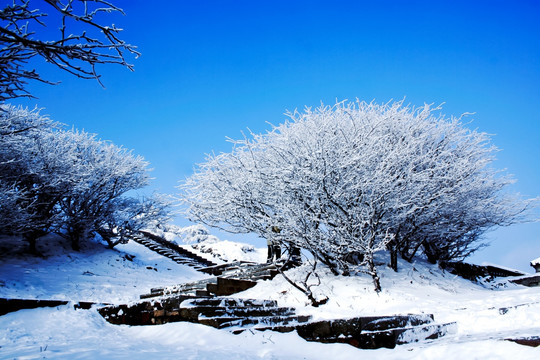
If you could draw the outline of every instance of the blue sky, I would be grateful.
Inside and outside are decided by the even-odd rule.
[[[383,102],[404,99],[414,105],[445,103],[443,112],[449,116],[473,111],[471,127],[493,134],[493,143],[502,149],[494,166],[506,169],[519,180],[511,190],[533,198],[540,195],[540,6],[536,1],[192,1],[163,0],[154,4],[141,0],[113,0],[126,11],[126,16],[112,16],[111,21],[124,29],[123,39],[138,46],[142,56],[136,60],[134,73],[117,66],[99,67],[106,90],[93,81],[74,79],[40,63],[38,70],[48,78],[63,81],[58,87],[31,83],[30,90],[39,99],[15,101],[30,107],[36,105],[57,121],[91,132],[144,156],[154,167],[152,189],[173,194],[178,181],[190,175],[195,164],[203,161],[205,153],[231,150],[226,137],[238,138],[247,127],[258,133],[270,128],[267,122],[280,123],[285,119],[284,111],[347,99]],[[487,234],[492,246],[475,255],[470,261],[488,261],[529,271],[528,261],[540,256],[540,223],[513,226]]]

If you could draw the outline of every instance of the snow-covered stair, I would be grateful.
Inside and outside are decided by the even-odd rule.
[[[438,338],[456,332],[457,327],[456,323],[435,323],[432,314],[405,315],[358,317],[350,319],[327,320],[292,326],[260,328],[257,330],[269,330],[283,332],[297,331],[298,335],[309,341],[328,343],[345,343],[364,349],[372,349],[384,347],[393,348],[397,345]]]
[[[102,308],[98,311],[112,324],[143,325],[154,325],[182,321],[197,323],[227,330],[237,334],[250,330],[287,332],[296,331],[304,340],[326,343],[346,343],[359,348],[371,349],[383,347],[393,348],[397,345],[438,338],[456,332],[456,323],[435,323],[432,314],[357,317],[349,319],[328,320],[312,322],[310,315],[298,315],[294,308],[278,306],[277,302],[273,300],[242,299],[223,297],[205,298],[182,295],[165,297],[132,305],[110,306]]]
[[[168,241],[154,234],[144,231],[140,231],[139,233],[132,236],[131,239],[153,251],[161,255],[169,258],[179,264],[186,265],[199,270],[218,265],[211,261],[200,256],[186,249]]]
[[[228,329],[232,331],[242,328],[266,328],[270,326],[294,326],[308,321],[312,318],[309,316],[297,316],[294,308],[286,307],[279,307],[276,301],[270,300],[239,299],[238,298],[220,298],[196,299],[186,301],[182,306],[182,313],[193,321],[206,325],[221,329]]]
[[[183,284],[166,288],[152,288],[150,293],[141,295],[141,299],[145,299],[167,295],[180,294],[202,296],[209,296],[213,295],[222,296],[231,295],[255,286],[257,281],[273,279],[278,273],[275,264],[259,264],[251,262],[233,262],[200,269],[203,272],[214,275],[219,275],[215,278],[206,279],[196,282],[187,284]]]
[[[199,298],[182,295],[171,297],[160,298],[153,301],[146,301],[131,305],[107,306],[98,310],[105,319],[114,324],[141,325],[151,325],[182,321],[194,322],[222,329],[227,328],[234,330],[241,328],[267,328],[271,326],[294,326],[309,321],[311,316],[298,316],[293,308],[278,307],[277,301],[248,299],[220,298]]]

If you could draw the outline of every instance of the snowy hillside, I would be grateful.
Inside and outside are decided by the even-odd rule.
[[[163,225],[152,227],[150,231],[177,245],[182,246],[202,257],[219,264],[226,262],[238,261],[242,260],[245,261],[262,262],[266,260],[266,249],[257,249],[251,244],[235,242],[227,240],[220,240],[215,236],[210,234],[207,228],[201,225],[195,225],[184,227],[180,227],[172,224],[164,226]]]
[[[53,358],[70,359],[83,358],[142,359],[155,358],[226,359],[277,358],[281,359],[376,358],[395,359],[442,358],[537,359],[540,349],[521,345],[503,339],[540,335],[540,288],[525,288],[502,281],[484,286],[471,283],[419,260],[412,264],[401,262],[399,274],[380,265],[382,292],[378,295],[374,292],[371,280],[368,276],[335,277],[320,268],[321,284],[314,290],[317,295],[330,297],[329,303],[318,308],[308,306],[306,297],[290,285],[279,274],[273,281],[263,281],[253,288],[233,296],[241,298],[275,299],[283,306],[295,306],[299,314],[311,314],[315,319],[347,318],[362,315],[384,315],[418,313],[433,313],[437,322],[457,321],[457,333],[437,340],[399,346],[395,349],[361,350],[345,344],[325,344],[306,342],[295,333],[253,332],[247,331],[239,335],[197,324],[179,322],[153,326],[118,326],[106,322],[96,310],[75,310],[70,306],[24,310],[0,316],[0,358]],[[117,250],[105,250],[101,244],[90,244],[78,254],[67,250],[58,251],[59,241],[52,237],[47,239],[43,258],[26,255],[14,245],[10,248],[4,248],[0,255],[0,298],[59,299],[120,304],[138,300],[138,296],[149,291],[152,287],[172,285],[204,278],[208,276],[156,254],[136,243],[119,246]],[[287,272],[292,278],[300,276],[306,271],[303,267]],[[255,253],[263,254],[265,249],[256,249]]]

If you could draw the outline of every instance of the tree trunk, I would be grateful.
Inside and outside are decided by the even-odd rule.
[[[372,253],[367,253],[366,255],[365,253],[367,260],[368,270],[370,274],[372,277],[374,286],[374,290],[379,294],[382,289],[380,284],[380,280],[378,276],[374,262],[373,255]]]
[[[31,230],[29,231],[24,233],[23,236],[24,240],[28,242],[29,248],[28,248],[30,253],[36,255],[41,255],[37,250],[37,239],[38,239],[43,236],[47,235],[47,232],[42,230]]]
[[[36,255],[38,254],[36,245],[37,239],[37,237],[35,233],[33,232],[29,232],[31,233],[25,233],[23,236],[26,241],[27,241],[29,246],[28,249],[30,253]]]
[[[393,239],[388,243],[388,247],[390,254],[390,267],[396,272],[398,272],[398,264],[397,260],[398,256],[397,251],[398,253],[397,246],[395,239]]]
[[[71,245],[73,250],[76,251],[80,251],[80,242],[83,237],[87,236],[88,232],[85,226],[77,225],[72,227],[71,231],[69,233],[69,238],[71,241]]]
[[[427,241],[422,242],[424,252],[428,261],[429,262],[435,265],[439,257],[435,250]]]
[[[283,267],[277,266],[277,269],[287,282],[300,291],[309,299],[313,307],[317,307],[326,303],[330,298],[326,297],[320,300],[317,300],[310,289],[314,285],[308,285],[307,282],[311,274],[315,272],[315,265],[313,270],[309,273],[304,282],[298,283],[294,281],[285,274]]]
[[[71,245],[73,250],[76,251],[80,251],[80,238],[79,240],[80,235],[78,234],[72,234],[71,239]]]
[[[327,265],[332,274],[336,276],[341,275],[342,275],[342,272],[340,272],[340,268],[336,261],[334,260],[322,253],[314,253],[312,252],[316,258],[324,264]]]

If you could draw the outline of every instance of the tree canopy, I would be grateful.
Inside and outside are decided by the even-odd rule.
[[[129,150],[99,139],[95,135],[75,130],[64,130],[61,125],[42,116],[37,112],[11,106],[3,105],[0,114],[0,195],[3,200],[0,204],[0,214],[3,220],[0,226],[0,234],[14,234],[23,236],[30,244],[31,248],[35,252],[36,240],[43,235],[54,232],[70,239],[74,249],[78,249],[80,242],[98,233],[111,247],[128,239],[129,234],[140,229],[153,221],[166,221],[169,217],[167,203],[156,197],[139,199],[125,195],[130,191],[139,189],[147,185],[149,178],[148,164],[142,157],[133,155]]]
[[[397,254],[408,260],[420,251],[431,261],[465,258],[481,246],[481,235],[494,226],[512,224],[530,206],[530,202],[508,194],[503,190],[514,180],[491,167],[497,151],[487,134],[468,129],[460,118],[447,118],[440,114],[440,109],[428,105],[418,108],[409,107],[397,102],[382,105],[357,101],[289,113],[289,121],[274,127],[265,134],[254,134],[239,140],[232,140],[233,151],[209,156],[182,185],[182,198],[187,206],[186,214],[193,220],[234,232],[253,232],[263,237],[273,236],[284,244],[305,248],[337,274],[346,274],[360,269],[372,275],[376,289],[380,289],[374,261],[374,253],[388,249],[392,256],[392,266],[397,270]],[[270,229],[276,226],[281,230],[278,234],[271,234]]]

